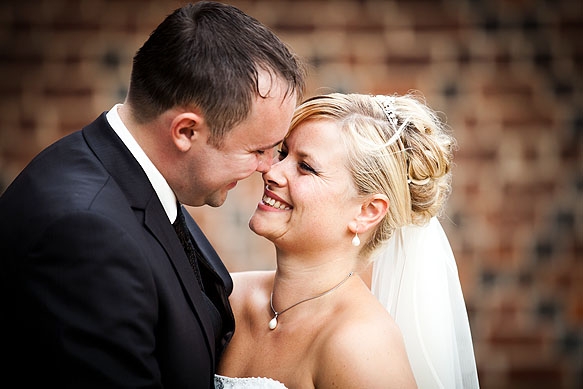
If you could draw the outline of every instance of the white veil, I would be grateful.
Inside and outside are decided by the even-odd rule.
[[[396,230],[393,236],[376,254],[374,259],[371,290],[390,313],[402,331],[407,352],[417,384],[419,388],[479,388],[477,372],[468,318],[460,283],[455,259],[446,235],[435,216],[423,227],[409,226]]]

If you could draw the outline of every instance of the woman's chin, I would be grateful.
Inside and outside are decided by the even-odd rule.
[[[257,218],[255,213],[251,218],[248,225],[251,231],[255,233],[255,234],[273,242],[274,240],[274,232],[270,229],[268,225],[259,220],[259,216]]]

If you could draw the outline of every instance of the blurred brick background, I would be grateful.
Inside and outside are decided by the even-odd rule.
[[[322,92],[403,93],[413,89],[423,92],[430,106],[444,113],[459,142],[454,177],[454,188],[444,225],[455,252],[470,316],[482,388],[583,388],[583,1],[465,0],[334,1],[330,0],[233,0],[232,3],[268,25],[311,65],[307,96]],[[0,193],[41,148],[84,125],[125,97],[132,56],[163,17],[184,2],[156,0],[8,0],[0,4]],[[247,222],[261,196],[262,186],[258,173],[232,191],[224,207],[190,209],[232,271],[274,268],[274,252],[269,243],[247,231]]]

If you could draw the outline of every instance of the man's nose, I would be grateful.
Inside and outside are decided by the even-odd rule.
[[[262,154],[259,158],[258,165],[256,170],[261,173],[265,173],[269,171],[270,170],[273,163],[274,156],[273,150],[266,150],[264,154]]]

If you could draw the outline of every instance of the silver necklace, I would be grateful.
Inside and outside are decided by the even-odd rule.
[[[340,287],[344,283],[352,276],[354,272],[350,272],[343,280],[336,285],[330,289],[315,296],[302,300],[279,312],[275,311],[273,304],[273,291],[271,292],[270,299],[270,306],[274,316],[269,323],[269,329],[273,330],[277,327],[278,323],[277,319],[279,315],[280,315],[302,303],[322,297],[332,292]]]

